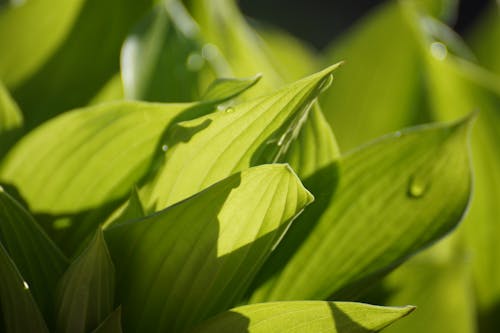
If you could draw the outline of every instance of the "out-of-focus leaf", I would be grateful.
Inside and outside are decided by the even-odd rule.
[[[79,14],[85,0],[57,0],[51,3],[43,0],[30,0],[16,6],[12,5],[2,9],[0,13],[0,50],[0,76],[8,87],[13,88],[18,86],[43,65],[61,44],[68,35]]]
[[[424,12],[425,14],[433,16],[446,22],[454,23],[456,19],[459,4],[459,0],[413,0],[419,10]]]
[[[296,82],[270,95],[239,104],[194,120],[177,124],[177,128],[172,130],[172,135],[166,141],[167,151],[165,157],[166,163],[146,190],[145,205],[147,210],[159,210],[181,200],[234,173],[255,165],[283,161],[290,144],[295,138],[313,102],[328,82],[332,72],[338,65],[333,65],[327,69]]]
[[[113,310],[115,286],[115,271],[101,229],[99,229],[90,243],[83,253],[71,264],[59,283],[58,289],[57,306],[57,315],[56,326],[58,332],[75,333],[83,333],[98,327],[100,323],[104,321]]]
[[[10,333],[20,333],[33,332],[48,333],[48,330],[38,307],[31,294],[28,286],[21,276],[14,263],[1,243],[0,244],[0,300],[1,310],[5,327],[0,327],[4,331]]]
[[[295,302],[275,302],[250,305],[235,308],[210,319],[192,332],[203,333],[241,333],[245,332],[256,333],[280,332],[307,333],[325,332],[334,333],[364,333],[377,332],[413,311],[414,307],[409,306],[403,307],[382,307],[358,303],[340,302],[305,301]]]
[[[494,318],[498,318],[498,306],[500,302],[500,270],[497,264],[500,257],[500,245],[497,238],[500,233],[500,208],[498,204],[500,197],[500,78],[495,76],[470,63],[463,61],[452,56],[441,60],[429,58],[429,87],[432,92],[431,101],[436,118],[445,120],[465,114],[474,110],[479,110],[477,122],[471,136],[471,144],[474,168],[475,184],[474,196],[472,202],[464,228],[464,236],[472,253],[473,259],[472,263],[476,289],[479,300],[479,306],[483,312],[492,311],[490,315]]]
[[[328,61],[346,60],[346,65],[339,70],[336,78],[335,89],[331,89],[320,98],[325,115],[333,129],[342,151],[347,151],[369,140],[410,125],[423,122],[429,119],[421,103],[422,70],[419,66],[420,60],[420,46],[415,39],[411,24],[408,21],[406,7],[397,2],[388,2],[364,19],[330,47],[327,56]]]
[[[471,262],[456,252],[449,242],[451,238],[424,252],[411,259],[387,277],[384,283],[384,287],[391,292],[390,297],[385,303],[389,305],[398,304],[404,304],[410,302],[418,307],[418,311],[407,319],[396,323],[383,332],[388,333],[440,333],[444,332],[465,333],[475,333],[475,311],[470,266]]]
[[[185,102],[198,99],[199,95],[198,79],[199,73],[206,65],[201,53],[201,44],[199,40],[197,24],[191,19],[181,3],[175,0],[159,2],[151,11],[136,27],[126,40],[122,50],[121,61],[121,68],[124,81],[125,94],[126,98],[162,102]]]
[[[16,131],[20,129],[23,123],[23,118],[22,114],[17,105],[10,95],[6,88],[0,80],[0,161],[4,154],[10,146],[15,137]]]
[[[500,3],[497,2],[486,9],[481,19],[476,21],[478,25],[473,29],[469,36],[468,40],[475,54],[478,58],[481,65],[496,73],[498,75],[500,75],[500,13]]]
[[[313,229],[284,266],[280,262],[280,245],[272,254],[257,279],[257,283],[265,282],[254,292],[251,301],[256,302],[271,300],[322,299],[361,282],[367,283],[377,275],[390,269],[412,254],[446,234],[460,221],[468,203],[471,183],[468,156],[466,148],[466,136],[469,120],[450,125],[435,125],[397,133],[356,150],[341,158],[338,163],[339,185],[327,208]]]
[[[108,229],[106,235],[114,261],[117,267],[119,302],[123,305],[124,325],[132,331],[147,332],[182,331],[208,317],[233,306],[238,302],[253,277],[281,238],[295,216],[312,200],[312,196],[302,185],[297,177],[287,165],[274,164],[251,168],[231,176],[188,199],[141,220],[125,223]]]
[[[246,77],[259,73],[263,73],[263,78],[257,88],[252,90],[247,96],[260,96],[283,85],[284,82],[267,56],[264,43],[260,38],[247,24],[244,18],[239,11],[237,5],[234,0],[187,0],[189,9],[199,26],[203,40],[207,42],[203,47],[202,52],[208,59],[223,56],[229,66],[215,68],[216,73],[221,76],[229,77],[233,76]]]
[[[261,27],[257,31],[258,36],[262,38],[265,46],[262,51],[264,52],[278,74],[287,82],[299,79],[320,69],[320,62],[317,55],[308,45],[283,31],[277,28],[271,27]]]
[[[0,43],[4,60],[0,61],[7,69],[28,68],[16,78],[9,74],[5,81],[24,113],[26,128],[31,128],[63,111],[85,105],[119,69],[119,54],[122,43],[131,27],[143,14],[151,4],[151,0],[106,1],[96,0],[74,0],[51,2],[40,0],[31,0],[18,7],[1,13],[9,18],[0,20]]]
[[[67,261],[59,250],[25,209],[0,187],[0,240],[12,259],[14,260],[22,275],[29,285],[30,289],[42,312],[46,315],[51,313],[53,297],[53,293],[58,280],[62,275],[67,266]]]
[[[6,88],[0,80],[0,133],[1,133],[17,128],[21,126],[23,122],[23,118],[22,114],[17,105],[10,95]]]
[[[121,307],[119,307],[105,319],[103,323],[95,330],[91,333],[122,333],[121,316]]]
[[[124,99],[124,93],[123,88],[122,79],[120,74],[115,74],[100,90],[92,99],[89,103],[91,105],[107,102],[122,100]]]

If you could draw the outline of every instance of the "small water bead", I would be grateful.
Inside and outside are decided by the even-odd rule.
[[[25,290],[29,290],[29,284],[25,281],[23,281],[23,286]]]
[[[162,151],[166,152],[168,149],[169,148],[168,145],[163,145],[162,147]]]
[[[228,107],[223,111],[226,113],[230,113],[234,112],[234,108],[232,107]]]
[[[68,218],[61,218],[56,220],[52,223],[52,225],[53,229],[58,230],[66,229],[66,228],[70,227],[72,223],[70,219]]]
[[[412,176],[409,180],[407,193],[410,198],[414,198],[415,199],[420,198],[424,195],[427,190],[428,186],[426,182],[423,181],[423,180],[416,177]]]
[[[440,42],[433,42],[430,46],[430,51],[433,56],[437,59],[442,61],[443,60],[447,57],[448,51],[446,45]]]
[[[186,66],[188,70],[195,72],[201,70],[205,62],[203,57],[199,54],[195,52],[192,52],[188,57],[186,61]]]

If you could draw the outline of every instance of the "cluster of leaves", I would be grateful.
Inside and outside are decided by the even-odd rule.
[[[497,78],[463,59],[444,53],[449,43],[462,53],[465,48],[432,14],[450,1],[405,1],[389,3],[334,46],[325,63],[347,58],[349,65],[337,71],[337,64],[321,70],[322,62],[297,40],[272,28],[251,29],[231,0],[156,1],[146,0],[105,1],[93,0],[27,0],[24,4],[7,3],[0,7],[0,182],[0,325],[8,332],[319,332],[376,332],[412,311],[414,307],[385,307],[328,300],[350,300],[417,251],[440,239],[459,223],[469,203],[471,176],[467,147],[470,117],[462,117],[477,107],[484,108],[472,137],[478,196],[483,196],[482,206],[473,203],[470,216],[482,225],[445,244],[446,273],[456,279],[451,288],[462,288],[465,281],[446,265],[464,249],[485,250],[496,246],[491,218],[497,212],[494,191],[498,191],[498,112],[500,91]],[[428,263],[412,262],[386,279],[381,289],[392,288],[388,302],[413,303],[399,290],[420,291],[425,280],[407,278]],[[493,267],[477,264],[477,296],[487,310],[496,300]],[[454,120],[395,132],[363,145],[364,141],[411,124],[435,120]],[[386,40],[387,30],[401,33],[397,41]],[[328,90],[334,70],[337,76],[335,88]],[[493,250],[483,260],[493,262],[497,255]],[[390,48],[404,48],[404,56],[387,56],[400,51]],[[390,44],[372,49],[373,42]],[[436,286],[434,293],[451,292]],[[338,136],[342,154],[330,127]]]

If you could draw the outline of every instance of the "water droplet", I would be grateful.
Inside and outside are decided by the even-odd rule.
[[[447,53],[448,53],[446,45],[440,42],[433,42],[430,46],[430,51],[433,56],[437,59],[439,60],[443,60],[447,57]]]
[[[206,43],[202,48],[202,57],[208,60],[211,60],[217,57],[219,53],[217,46],[213,45],[215,44]]]
[[[72,223],[70,219],[68,218],[62,218],[55,220],[52,224],[53,228],[57,230],[60,230],[65,229],[71,226]]]
[[[25,281],[23,281],[23,286],[25,290],[29,290],[29,286],[27,282]]]
[[[402,133],[399,131],[398,131],[394,133],[394,135],[397,139],[398,138],[402,136]]]
[[[162,151],[166,152],[168,149],[168,144],[167,146],[166,144],[162,146]]]
[[[420,179],[416,177],[410,177],[408,186],[408,190],[407,193],[410,198],[418,198],[422,197],[425,193],[428,187],[426,183]]]
[[[186,61],[186,66],[188,70],[193,71],[197,71],[201,70],[204,64],[204,60],[202,56],[200,54],[193,52],[188,57]]]
[[[230,113],[234,112],[234,108],[232,107],[227,107],[224,111],[224,112],[229,113]]]

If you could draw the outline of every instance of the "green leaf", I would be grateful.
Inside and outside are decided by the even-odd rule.
[[[261,284],[251,298],[252,303],[270,300],[324,299],[357,283],[367,284],[371,279],[393,267],[410,255],[433,242],[448,232],[460,221],[469,201],[471,183],[470,170],[466,145],[466,136],[469,120],[450,125],[435,125],[397,133],[374,142],[341,158],[337,167],[339,181],[335,193],[325,211],[282,269],[275,273],[276,267],[280,267],[281,243],[264,267],[257,280]]]
[[[444,332],[465,333],[472,333],[477,332],[473,293],[470,266],[471,262],[466,258],[462,251],[457,251],[456,244],[456,236],[447,239],[428,250],[414,257],[388,276],[383,284],[384,288],[391,292],[386,304],[390,305],[410,302],[418,307],[418,311],[406,320],[397,322],[383,333],[440,333]]]
[[[101,229],[99,229],[88,246],[80,256],[71,264],[59,283],[58,289],[57,306],[57,319],[56,324],[58,332],[77,333],[83,333],[95,328],[109,316],[113,310],[115,286],[115,273],[113,263],[107,249],[105,241]]]
[[[260,73],[252,77],[235,79],[233,78],[221,78],[217,79],[207,88],[206,92],[202,95],[202,100],[207,101],[221,101],[226,99],[229,97],[234,97],[245,91],[256,84],[260,80],[262,76]]]
[[[25,115],[25,125],[30,129],[42,122],[66,110],[81,106],[88,102],[119,69],[119,54],[122,43],[135,21],[142,16],[149,7],[153,0],[115,0],[111,1],[91,0],[60,0],[51,3],[41,0],[31,0],[18,7],[10,9],[2,13],[8,19],[0,18],[0,43],[4,59],[0,58],[0,63],[8,70],[17,71],[17,68],[24,68],[22,73],[0,74],[18,102]]]
[[[81,0],[75,0],[71,1],[59,0],[50,4],[42,0],[31,0],[19,5],[5,7],[0,12],[0,44],[2,51],[0,55],[0,76],[7,86],[11,88],[18,86],[38,69],[52,54],[68,35],[72,26],[77,19],[79,12],[85,1]],[[44,43],[34,43],[42,39]]]
[[[229,311],[222,313],[206,322],[191,332],[208,333],[212,332],[223,333],[241,333],[245,332],[256,333],[278,332],[313,333],[319,332],[340,333],[362,333],[377,332],[397,320],[407,315],[416,308],[409,306],[396,308],[376,306],[358,303],[340,302],[305,301],[283,302],[264,303],[238,307]]]
[[[117,270],[119,287],[119,301],[123,306],[124,326],[132,331],[149,332],[182,331],[208,317],[233,306],[238,302],[253,277],[281,238],[295,216],[312,200],[312,196],[302,185],[297,177],[287,165],[274,164],[251,168],[231,176],[186,200],[141,220],[122,224],[108,229],[106,235]]]
[[[3,315],[3,322],[5,327],[0,327],[8,333],[19,333],[32,332],[49,333],[41,313],[30,293],[28,284],[22,278],[14,263],[1,243],[0,244],[0,299],[1,311]]]
[[[137,25],[132,33],[127,38],[123,47],[121,57],[121,68],[124,81],[125,95],[128,99],[133,99],[163,102],[185,102],[197,99],[199,95],[198,79],[199,73],[205,66],[205,60],[201,54],[201,43],[199,39],[196,23],[191,19],[181,3],[177,1],[162,1],[154,7],[146,17]]]
[[[257,88],[252,90],[247,96],[260,96],[267,93],[272,89],[282,86],[284,82],[268,57],[269,52],[259,36],[247,25],[234,0],[190,0],[188,7],[199,26],[202,37],[206,43],[203,47],[202,51],[208,59],[225,57],[225,62],[214,69],[219,76],[229,77],[233,76],[246,77],[259,73],[263,73],[263,78]]]
[[[92,332],[93,333],[122,333],[121,316],[121,306],[114,311],[114,312],[109,315],[101,325],[99,325],[97,329]]]
[[[498,309],[497,305],[500,300],[500,269],[497,264],[499,259],[500,247],[497,236],[500,232],[500,208],[498,204],[500,197],[500,153],[499,149],[500,135],[500,77],[495,76],[473,64],[451,56],[443,60],[429,58],[429,87],[433,94],[431,101],[435,117],[446,120],[454,117],[458,117],[473,110],[479,110],[478,119],[471,136],[471,144],[474,169],[475,190],[474,195],[468,215],[464,225],[464,237],[473,256],[473,270],[479,308],[486,312],[492,311],[490,319],[498,319]]]
[[[17,128],[21,126],[23,122],[23,118],[22,114],[17,105],[10,95],[7,89],[0,80],[0,133],[1,133]]]
[[[14,260],[22,275],[29,285],[30,289],[42,312],[46,315],[51,313],[53,297],[53,293],[58,280],[62,275],[67,266],[67,260],[32,217],[22,206],[0,187],[0,240],[12,259]]]
[[[338,65],[334,65],[324,70],[294,83],[270,95],[234,106],[191,121],[180,123],[166,141],[167,151],[165,157],[166,163],[145,191],[145,204],[147,210],[159,210],[181,200],[234,173],[254,165],[283,161],[288,147],[297,135],[309,109],[317,96],[328,83],[331,73]]]
[[[391,1],[381,6],[362,20],[338,41],[329,47],[326,57],[328,62],[345,60],[346,64],[337,73],[335,87],[324,94],[320,100],[327,119],[334,131],[341,151],[347,151],[367,141],[398,129],[430,120],[422,104],[421,92],[422,76],[420,45],[408,13],[408,8],[397,1]]]
[[[101,103],[122,100],[124,99],[124,94],[122,80],[121,75],[122,74],[118,73],[108,80],[95,96],[89,101],[89,105],[96,105]]]
[[[27,202],[33,211],[55,214],[64,214],[73,213],[92,208],[123,197],[147,171],[155,154],[160,151],[159,142],[163,133],[171,122],[194,104],[170,104],[166,105],[135,102],[116,102],[68,112],[43,125],[23,138],[9,153],[0,169],[0,178],[5,182],[15,185]]]
[[[137,187],[134,187],[126,204],[112,214],[108,220],[103,224],[103,229],[112,224],[116,225],[132,220],[141,218],[145,216],[145,212],[140,196],[138,192]]]
[[[16,103],[12,98],[9,93],[7,89],[0,80],[0,162],[5,152],[6,152],[11,145],[13,141],[15,141],[17,133],[23,124],[23,116]]]

